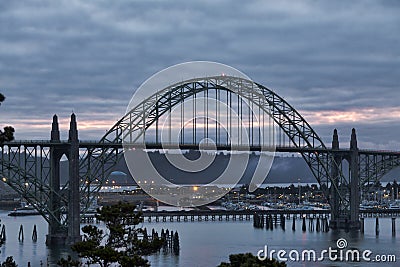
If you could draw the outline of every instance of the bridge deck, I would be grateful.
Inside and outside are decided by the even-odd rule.
[[[211,150],[242,151],[250,151],[254,152],[267,151],[271,151],[291,153],[308,152],[326,153],[326,151],[338,153],[348,153],[350,149],[346,148],[338,149],[333,149],[329,147],[325,148],[319,148],[301,147],[289,146],[263,147],[257,145],[248,146],[226,145],[208,146],[202,146],[202,150]],[[65,140],[57,142],[53,142],[49,140],[13,140],[15,141],[2,143],[2,146],[17,147],[40,147],[63,146],[70,144]],[[162,144],[151,143],[141,144],[136,144],[130,145],[135,148],[142,148],[145,146],[146,149],[177,149],[188,150],[192,149],[197,151],[200,147],[196,144]],[[97,141],[87,140],[83,140],[78,143],[81,148],[121,148],[123,147],[122,143],[101,143]],[[377,155],[400,156],[400,151],[380,150],[359,149],[359,153],[366,155]]]

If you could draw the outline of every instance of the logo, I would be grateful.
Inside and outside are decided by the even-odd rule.
[[[318,251],[311,249],[306,249],[301,251],[293,249],[293,250],[269,250],[267,245],[264,246],[264,249],[258,251],[257,256],[259,260],[264,261],[267,259],[271,259],[275,258],[279,261],[307,262],[319,262],[327,260],[337,262],[337,261],[344,262],[358,262],[362,261],[369,262],[396,262],[396,256],[392,254],[380,255],[381,254],[374,255],[371,250],[346,249],[348,246],[347,240],[343,238],[339,238],[336,243],[336,248],[331,247]]]
[[[338,239],[336,244],[339,249],[343,249],[347,247],[347,240],[343,238],[339,238],[341,239]]]

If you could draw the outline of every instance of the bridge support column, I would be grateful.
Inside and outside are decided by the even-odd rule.
[[[337,188],[339,187],[339,167],[341,163],[341,157],[334,152],[332,152],[333,154],[333,160],[331,164],[331,175],[333,180],[331,184],[330,191],[331,218],[331,223],[330,223],[333,228],[337,227],[339,223],[339,195],[336,189]],[[339,143],[337,129],[334,129],[332,144],[332,150],[339,150]]]
[[[334,190],[334,186],[331,186],[331,203],[332,215],[330,224],[330,228],[335,229],[358,230],[360,229],[361,225],[359,218],[360,191],[359,164],[359,159],[356,132],[354,128],[352,130],[349,154],[345,157],[349,163],[349,181],[339,181],[339,168],[342,158],[340,155],[334,155],[334,161],[332,167],[332,176],[337,188],[348,185],[348,193],[349,209],[343,208],[342,203],[344,200],[340,198],[336,190]],[[336,130],[335,129],[332,145],[332,150],[339,149],[339,144]]]
[[[353,127],[352,132],[350,146],[350,175],[351,173],[350,182],[350,214],[349,229],[360,229],[359,213],[360,197],[360,192],[359,169],[359,159],[357,143],[356,132]]]
[[[52,214],[49,215],[48,235],[46,237],[46,245],[64,245],[67,237],[67,231],[62,227],[60,223],[61,219],[61,215],[60,211],[61,201],[59,196],[60,190],[60,160],[63,154],[65,149],[60,147],[55,146],[51,146],[50,151],[50,179],[49,184],[53,191],[54,192],[50,193],[48,206],[50,209]],[[58,119],[54,114],[53,119],[51,135],[51,143],[60,143],[60,134],[59,130]]]
[[[80,228],[80,208],[79,179],[79,149],[78,132],[77,127],[76,118],[75,114],[72,114],[71,117],[69,135],[70,148],[69,153],[69,193],[68,216],[68,236],[67,243],[72,244],[81,241]]]

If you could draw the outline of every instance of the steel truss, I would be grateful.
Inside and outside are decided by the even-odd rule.
[[[100,140],[100,144],[119,144],[123,141],[133,144],[146,142],[145,137],[146,130],[155,123],[160,117],[173,109],[178,104],[192,96],[208,90],[215,90],[228,91],[238,95],[253,104],[258,106],[270,115],[274,121],[290,140],[293,145],[297,147],[324,191],[325,195],[329,199],[329,190],[335,190],[340,199],[340,208],[344,214],[348,208],[347,190],[348,184],[341,173],[332,184],[331,167],[334,161],[332,156],[322,140],[300,114],[286,101],[271,90],[259,84],[237,77],[217,76],[188,80],[167,87],[150,96],[134,107],[112,127],[110,131]],[[121,155],[121,149],[110,146],[105,149],[101,148],[93,148],[81,165],[81,169],[89,170],[84,175],[87,182],[85,191],[92,195],[92,191],[91,186],[99,177],[104,181]],[[313,148],[319,151],[302,150],[305,148]],[[338,185],[346,185],[339,188]],[[331,185],[335,188],[330,189]]]
[[[335,150],[326,147],[322,140],[305,120],[288,102],[271,90],[261,85],[242,78],[225,76],[214,76],[189,80],[174,84],[163,89],[145,99],[127,113],[103,136],[99,142],[80,142],[80,162],[79,169],[82,206],[87,209],[123,154],[122,143],[151,145],[157,147],[161,141],[158,135],[158,121],[160,117],[171,112],[178,104],[201,94],[208,97],[210,92],[214,92],[217,97],[225,92],[227,102],[232,100],[232,94],[237,96],[246,101],[247,105],[255,106],[267,113],[275,124],[290,143],[290,150],[299,152],[307,163],[330,203],[336,216],[347,216],[349,212],[349,202],[350,182],[344,176],[340,168],[342,158],[349,160],[349,151]],[[50,175],[50,148],[56,146],[69,146],[68,142],[52,143],[48,141],[19,141],[1,145],[0,169],[3,180],[30,202],[42,215],[48,221],[55,220],[62,226],[66,226],[69,220],[63,215],[68,208],[67,194],[69,183],[56,193],[49,185]],[[358,160],[359,164],[360,186],[364,188],[372,182],[378,181],[386,172],[400,165],[400,153],[387,153],[359,151]],[[150,144],[146,139],[146,132],[151,127],[155,127],[156,135],[156,143]],[[50,195],[56,196],[60,201],[59,210],[49,209]],[[222,139],[217,135],[217,145],[224,146],[241,147],[242,143],[233,144],[223,143]],[[253,143],[253,138],[251,142],[252,147],[264,147],[263,143]],[[208,137],[209,129],[207,124],[204,130]],[[185,145],[183,138],[179,144]],[[194,135],[192,141],[197,141]],[[330,198],[335,194],[335,199]],[[251,133],[256,132],[252,128]]]
[[[12,142],[5,144],[0,147],[0,173],[2,181],[6,183],[17,192],[29,203],[44,217],[46,221],[53,220],[64,226],[66,222],[65,209],[68,202],[65,191],[55,192],[51,188],[49,183],[50,177],[50,150],[48,146],[42,145],[38,142],[20,142]],[[49,210],[51,192],[59,197],[62,203],[58,210]],[[63,214],[63,216],[57,216],[57,212]]]
[[[396,167],[400,166],[400,152],[382,151],[370,151],[364,150],[359,153],[360,180],[360,181],[363,194],[366,193],[374,186],[380,181],[383,176]]]

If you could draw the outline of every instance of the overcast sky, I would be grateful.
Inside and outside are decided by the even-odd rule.
[[[338,128],[343,147],[347,147],[352,127],[357,128],[360,148],[400,149],[400,2],[395,1],[158,1],[0,1],[0,90],[7,98],[0,108],[0,125],[14,125],[17,139],[49,139],[52,114],[59,114],[63,132],[62,137],[66,138],[69,116],[73,110],[77,115],[81,139],[99,139],[123,114],[135,89],[154,73],[174,64],[195,60],[206,60],[220,62],[239,69],[255,81],[273,89],[295,107],[330,146],[332,130]]]

